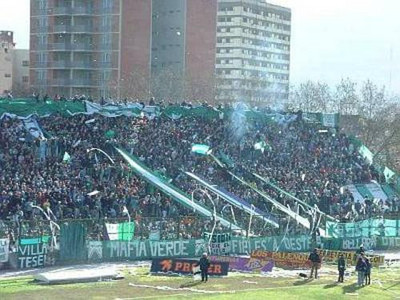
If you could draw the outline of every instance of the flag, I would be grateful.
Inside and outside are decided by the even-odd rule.
[[[362,145],[359,150],[359,152],[364,159],[369,163],[367,164],[372,164],[373,162],[374,155],[373,154],[365,145]]]
[[[254,144],[254,149],[256,150],[260,150],[263,154],[265,150],[268,150],[268,152],[270,148],[265,141],[261,141],[259,142]]]
[[[211,154],[212,150],[208,145],[196,144],[195,143],[192,147],[192,152],[204,155],[208,155]]]
[[[65,151],[63,158],[63,162],[69,162],[71,160],[71,156],[66,152]]]
[[[395,174],[392,170],[387,167],[385,167],[384,171],[384,175],[387,183],[388,182],[390,181],[390,180]]]
[[[123,222],[125,223],[120,223],[114,224],[106,223],[106,227],[109,240],[121,240],[128,241],[132,240],[134,233],[135,226],[134,222]]]
[[[117,133],[113,130],[107,130],[109,131],[105,132],[105,137],[108,138],[114,138],[116,134]]]

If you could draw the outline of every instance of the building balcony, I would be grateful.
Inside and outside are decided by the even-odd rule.
[[[93,45],[89,44],[81,43],[76,43],[72,44],[68,43],[53,43],[52,45],[51,43],[49,49],[55,51],[92,51],[93,49]]]
[[[69,25],[63,24],[61,25],[54,25],[52,28],[52,32],[55,33],[92,33],[93,31],[93,26],[88,24],[89,25]]]
[[[66,69],[75,68],[80,68],[87,69],[92,68],[92,64],[91,62],[81,61],[54,61],[50,63],[49,62],[49,67],[52,68],[58,68],[63,69],[68,68]]]
[[[66,79],[62,78],[64,79],[53,79],[48,82],[49,87],[50,86],[55,86],[74,87],[96,87],[100,86],[100,82],[98,80],[84,79]]]
[[[92,8],[91,7],[87,7],[83,6],[81,7],[55,7],[51,9],[49,9],[49,14],[56,15],[92,15],[94,12]]]
[[[89,7],[81,6],[83,7],[74,7],[71,9],[71,13],[74,15],[93,15],[94,13],[94,12],[93,8]]]

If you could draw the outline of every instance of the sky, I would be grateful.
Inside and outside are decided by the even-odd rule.
[[[269,0],[270,3],[286,6],[292,8],[291,68],[290,79],[292,84],[297,84],[309,80],[326,82],[333,87],[343,78],[348,77],[360,83],[368,79],[381,86],[385,85],[387,91],[391,94],[400,94],[400,19],[398,15],[400,8],[400,0]],[[29,0],[0,0],[0,30],[13,30],[17,48],[29,48]]]

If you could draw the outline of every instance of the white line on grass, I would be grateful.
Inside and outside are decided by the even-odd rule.
[[[273,290],[294,289],[299,288],[323,286],[327,284],[325,283],[323,284],[316,284],[304,285],[294,286],[272,287],[260,288],[244,289],[240,290],[222,291],[214,291],[200,290],[206,293],[215,294],[227,294],[240,293],[252,291],[269,290]],[[162,297],[183,296],[196,295],[197,291],[193,291],[187,290],[189,292],[193,292],[191,293],[186,293],[167,295],[147,296],[143,297],[125,298],[117,298],[114,300],[128,300],[149,299],[153,299]],[[184,290],[182,289],[172,289],[175,290]],[[152,286],[155,287],[156,289],[156,286]]]
[[[183,296],[193,295],[194,294],[186,293],[181,293],[177,294],[162,295],[152,296],[145,296],[141,297],[127,298],[115,298],[115,300],[131,300],[148,299],[157,299],[166,297]]]

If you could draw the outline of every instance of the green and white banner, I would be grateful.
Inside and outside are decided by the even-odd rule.
[[[106,227],[109,240],[123,240],[127,241],[132,240],[134,233],[135,226],[134,222],[123,222],[125,223],[120,223],[114,224],[106,223]]]
[[[211,242],[209,244],[209,248],[211,252],[210,254],[213,255],[229,255],[230,253],[231,239],[231,233],[227,233],[213,234],[211,237],[211,233],[206,233],[203,235],[206,242],[210,241],[210,237],[211,238]]]
[[[328,221],[326,223],[326,233],[328,237],[338,238],[355,237],[370,237],[374,236],[389,237],[396,237],[400,236],[400,220],[380,219],[370,219],[357,222],[339,223]]]
[[[18,247],[18,269],[33,268],[44,267],[46,263],[49,245],[48,246],[49,237],[43,237],[31,238],[24,238],[19,240]]]
[[[390,186],[386,185],[384,190],[381,185],[380,185],[376,183],[372,182],[368,184],[363,184],[349,185],[342,187],[349,190],[353,196],[355,201],[358,202],[364,203],[366,197],[371,200],[376,199],[382,200],[385,202],[389,196],[393,195],[394,193],[390,187]],[[390,195],[387,194],[390,192]]]
[[[131,259],[132,260],[140,260],[156,258],[189,257],[195,257],[196,254],[195,249],[195,239],[190,240],[179,240],[157,241],[144,240],[122,241],[103,241],[102,244],[103,244],[101,256],[106,261],[114,261]]]
[[[105,105],[101,105],[93,102],[85,101],[86,114],[99,114],[106,117],[115,117],[122,116],[133,117],[137,117],[141,115],[142,109],[142,105],[136,103],[130,104],[126,104],[111,105],[113,104]]]

